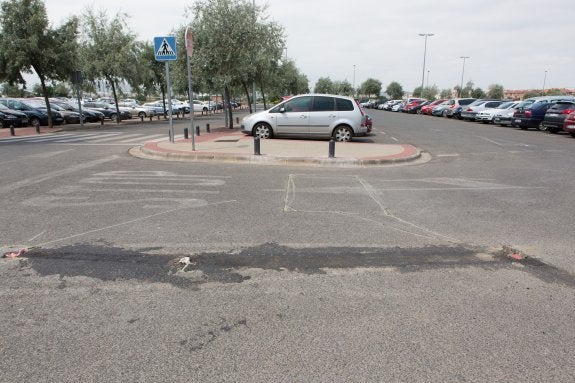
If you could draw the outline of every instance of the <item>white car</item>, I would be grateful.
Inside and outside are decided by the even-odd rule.
[[[157,115],[156,110],[153,108],[145,107],[141,105],[136,102],[119,102],[118,106],[120,110],[124,110],[130,112],[133,117],[153,117]]]
[[[475,116],[475,121],[486,123],[494,123],[495,117],[500,112],[509,110],[509,109],[513,110],[513,109],[519,102],[510,101],[509,102],[505,102],[501,104],[497,107],[483,110],[478,112]]]
[[[368,131],[366,114],[358,101],[350,97],[335,95],[323,95],[307,94],[293,97],[284,101],[268,110],[252,114],[243,118],[241,124],[242,132],[251,135],[264,139],[276,136],[298,136],[308,138],[322,137],[327,138],[332,137],[338,141],[350,141],[353,137],[366,135]]]
[[[206,103],[199,100],[193,100],[193,108],[194,112],[207,113],[209,110],[209,105]]]
[[[512,118],[517,106],[521,103],[520,101],[516,101],[510,106],[505,109],[499,110],[497,110],[496,114],[495,114],[493,119],[493,123],[502,126],[511,125],[512,123]]]

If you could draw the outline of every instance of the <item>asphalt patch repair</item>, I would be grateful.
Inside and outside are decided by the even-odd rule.
[[[327,269],[380,268],[393,268],[401,273],[412,273],[435,269],[455,269],[475,267],[494,271],[503,268],[512,268],[529,273],[546,282],[575,287],[575,275],[546,264],[535,258],[527,256],[519,251],[509,247],[491,253],[461,246],[432,246],[417,248],[375,248],[341,247],[295,248],[272,243],[268,243],[231,252],[208,252],[190,255],[166,255],[148,254],[162,248],[148,248],[137,250],[125,249],[103,243],[98,245],[90,244],[79,244],[52,249],[32,248],[19,261],[22,268],[31,268],[41,276],[58,275],[63,280],[67,277],[84,276],[106,281],[128,280],[132,279],[144,282],[168,283],[181,288],[198,288],[201,284],[209,282],[224,283],[241,283],[251,278],[242,270],[251,269],[286,271],[307,274],[325,274]],[[189,257],[191,262],[184,272],[179,261],[184,256]]]

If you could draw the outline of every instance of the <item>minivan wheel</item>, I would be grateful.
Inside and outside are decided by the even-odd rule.
[[[345,142],[351,141],[353,134],[352,130],[348,127],[344,126],[339,126],[337,127],[336,127],[333,133],[333,137],[336,141]]]
[[[273,132],[271,128],[268,124],[264,123],[258,123],[254,126],[253,131],[253,135],[259,137],[260,139],[264,139],[273,138]]]
[[[540,123],[537,127],[537,130],[542,131],[547,131],[547,127],[545,125],[541,124]]]

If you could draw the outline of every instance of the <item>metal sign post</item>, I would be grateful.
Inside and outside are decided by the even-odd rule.
[[[195,151],[195,132],[193,120],[194,120],[194,109],[193,96],[192,83],[191,70],[190,59],[192,55],[193,51],[193,34],[191,29],[188,25],[185,32],[185,42],[187,53],[186,57],[187,59],[187,66],[188,80],[189,92],[190,114],[190,128],[192,140],[192,150]]]
[[[168,96],[169,118],[169,130],[170,142],[174,143],[174,138],[173,117],[171,96],[172,92],[170,80],[169,61],[173,61],[177,60],[176,40],[174,36],[161,36],[159,37],[154,37],[154,43],[155,57],[156,61],[164,61],[166,68],[166,79]]]

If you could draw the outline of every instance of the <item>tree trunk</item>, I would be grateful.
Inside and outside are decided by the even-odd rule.
[[[267,104],[264,90],[263,86],[263,82],[260,78],[260,88],[262,95],[262,97],[264,105],[264,110],[267,110]]]
[[[224,86],[224,106],[227,106],[227,110],[229,121],[229,128],[233,130],[233,117],[232,108],[229,107],[230,103],[230,96],[228,86]]]
[[[40,80],[41,86],[45,101],[47,109],[48,119],[48,127],[51,128],[53,127],[53,123],[51,109],[49,101],[49,99],[45,82],[45,77],[34,68],[36,71]],[[40,124],[35,127],[37,135],[38,134],[40,134]]]
[[[252,106],[251,99],[250,97],[248,88],[246,83],[242,81],[242,86],[247,97],[249,108],[249,112],[250,114],[253,113],[252,110]]]
[[[112,90],[116,108],[117,116],[117,123],[119,124],[121,120],[121,117],[119,108],[118,103],[116,90],[115,83],[113,80],[109,81],[111,84]]]

